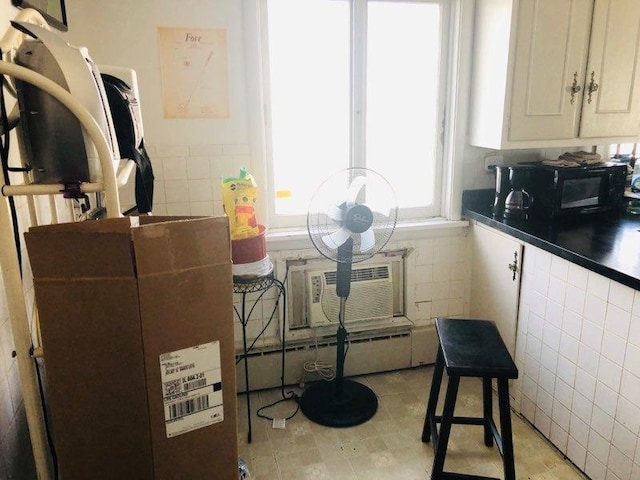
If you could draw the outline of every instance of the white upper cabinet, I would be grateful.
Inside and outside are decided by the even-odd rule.
[[[469,136],[470,144],[495,149],[506,149],[567,146],[578,146],[636,140],[640,133],[640,0],[483,0],[476,3],[476,17]]]

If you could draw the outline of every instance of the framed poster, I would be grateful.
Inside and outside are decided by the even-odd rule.
[[[62,31],[67,31],[68,29],[65,6],[64,0],[12,0],[12,4],[22,9],[32,8],[40,12],[49,24],[51,26]]]
[[[190,118],[229,118],[229,113],[227,53],[227,38],[225,29],[179,28],[171,28],[159,27],[158,34],[164,113],[165,118],[181,119]]]

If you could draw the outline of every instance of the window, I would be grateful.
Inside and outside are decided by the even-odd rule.
[[[636,158],[638,143],[623,143],[621,144],[614,144],[609,146],[609,158]]]
[[[271,226],[302,226],[311,197],[321,181],[336,171],[351,166],[367,167],[378,171],[394,186],[402,219],[426,218],[439,215],[441,206],[443,167],[444,77],[446,73],[445,27],[448,23],[444,1],[428,0],[264,0],[265,11],[263,15],[266,112],[266,136],[270,193],[274,199],[269,212]]]

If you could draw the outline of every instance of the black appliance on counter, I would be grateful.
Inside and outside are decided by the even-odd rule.
[[[494,217],[525,219],[530,215],[537,218],[550,219],[611,211],[620,207],[624,200],[624,193],[627,177],[627,165],[609,162],[578,166],[546,165],[540,162],[519,164],[509,167],[496,167],[496,194],[493,210]],[[504,179],[508,170],[508,180]]]
[[[554,218],[605,212],[619,208],[624,200],[624,193],[627,176],[627,165],[609,162],[604,163],[574,167],[564,167],[539,164],[537,168],[530,187],[537,200],[533,213],[536,217],[553,219]]]
[[[528,192],[535,166],[522,164],[507,167],[503,166],[496,166],[496,191],[493,209],[493,213],[494,217],[502,217],[510,219],[526,220],[528,217],[533,204],[533,197],[529,191]]]

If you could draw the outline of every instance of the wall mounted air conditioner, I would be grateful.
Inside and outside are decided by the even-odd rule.
[[[375,320],[391,318],[394,312],[393,300],[394,296],[394,288],[392,271],[390,262],[382,264],[364,264],[360,266],[356,264],[352,267],[350,292],[346,305],[344,322],[348,323],[369,320]],[[340,299],[336,294],[336,270],[310,270],[305,273],[306,280],[308,315],[308,326],[313,327],[325,326],[337,324],[340,307]]]

